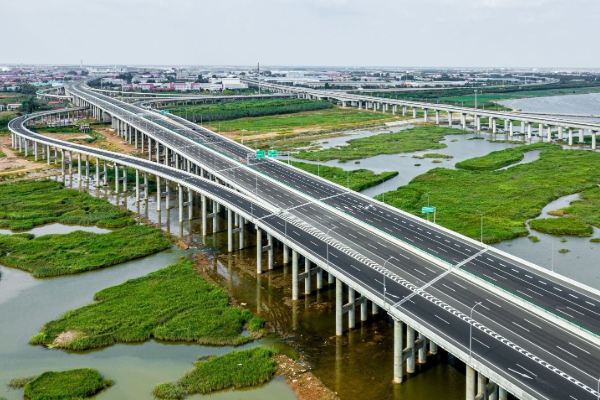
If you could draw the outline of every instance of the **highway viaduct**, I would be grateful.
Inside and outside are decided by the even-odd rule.
[[[249,84],[263,87],[281,93],[293,93],[308,99],[326,99],[338,102],[342,106],[354,106],[359,108],[395,114],[401,111],[403,116],[411,109],[413,114],[413,118],[417,118],[417,110],[422,110],[424,122],[428,122],[430,117],[429,111],[435,114],[435,122],[440,124],[440,115],[445,115],[449,127],[457,121],[464,130],[469,117],[473,119],[476,131],[481,131],[482,119],[487,119],[490,129],[494,135],[498,131],[497,122],[503,119],[505,130],[510,137],[514,136],[518,124],[519,132],[531,139],[536,124],[537,126],[537,136],[544,137],[547,142],[552,141],[552,131],[557,130],[558,139],[568,138],[568,145],[574,145],[574,131],[577,131],[578,139],[580,143],[584,142],[584,136],[587,132],[591,135],[592,141],[591,147],[594,151],[597,147],[596,137],[600,129],[600,124],[593,122],[563,119],[545,116],[498,111],[477,109],[439,104],[391,99],[333,91],[318,90],[291,86],[259,82],[255,80],[243,79]]]
[[[501,255],[461,238],[456,243],[474,249],[453,265],[444,264],[417,249],[400,245],[343,214],[334,211],[320,199],[306,197],[294,202],[289,200],[300,196],[291,189],[278,186],[275,194],[268,190],[276,184],[267,180],[259,167],[269,166],[272,173],[281,167],[274,162],[247,159],[246,164],[226,155],[227,146],[240,146],[203,129],[199,131],[163,116],[90,93],[84,87],[68,89],[75,102],[90,109],[95,118],[110,120],[119,133],[148,155],[148,161],[49,139],[31,132],[23,125],[44,115],[14,120],[10,124],[14,146],[37,155],[39,144],[43,149],[43,157],[56,162],[60,151],[64,173],[67,154],[71,164],[72,152],[97,159],[96,184],[104,184],[99,160],[109,160],[118,169],[126,166],[136,170],[136,200],[140,200],[140,191],[145,185],[139,181],[140,173],[156,175],[159,185],[157,200],[164,197],[172,184],[176,185],[181,225],[184,220],[183,209],[193,203],[194,193],[201,195],[203,235],[207,233],[207,220],[218,212],[219,203],[228,209],[228,250],[233,250],[234,225],[243,228],[245,222],[256,225],[256,236],[268,235],[265,247],[260,239],[257,246],[258,270],[262,272],[262,253],[268,251],[267,266],[272,269],[272,250],[278,244],[291,251],[293,299],[299,296],[298,281],[316,275],[318,287],[323,285],[323,270],[328,274],[328,283],[336,285],[336,334],[343,334],[342,316],[347,312],[349,329],[355,326],[355,308],[360,307],[360,319],[365,320],[368,314],[367,301],[372,302],[371,313],[380,313],[382,308],[395,320],[394,378],[398,383],[403,377],[403,362],[407,363],[407,373],[414,372],[414,362],[425,362],[426,343],[430,342],[430,352],[436,352],[438,344],[467,364],[467,400],[475,397],[475,370],[479,371],[478,395],[505,398],[505,388],[520,398],[591,398],[597,394],[593,387],[598,354],[592,327],[581,332],[548,317],[545,312],[510,295],[492,290],[481,281],[471,279],[459,270],[485,254],[506,263],[517,262],[532,274],[543,273],[524,263]],[[598,300],[598,292],[549,273],[542,278],[594,302]],[[413,216],[395,214],[414,224],[427,235],[450,234],[438,226],[425,226]],[[575,352],[567,343],[574,343],[586,353],[571,359],[556,350],[557,343]],[[363,238],[360,246],[337,231],[337,227],[350,233],[377,236],[373,242]],[[528,325],[527,333],[509,325],[522,319],[540,328],[539,332]],[[479,318],[471,318],[472,306],[481,302],[482,311]],[[473,344],[470,329],[485,334]],[[333,186],[341,191],[335,198],[359,196]],[[305,272],[300,275],[298,265],[300,256],[305,259]],[[535,379],[522,370],[510,371],[517,365],[535,373]],[[311,281],[305,279],[305,293],[311,293]],[[212,213],[208,214],[206,203],[211,198],[213,206]],[[311,214],[328,220],[323,226]],[[379,204],[367,206],[392,212]],[[370,252],[364,249],[370,245],[380,247]],[[296,211],[309,208],[305,215]],[[277,199],[284,194],[287,202]],[[160,185],[161,179],[171,185]],[[257,163],[248,167],[247,161]],[[119,178],[115,188],[119,192]],[[422,279],[415,270],[425,275]],[[190,187],[191,180],[198,185]]]

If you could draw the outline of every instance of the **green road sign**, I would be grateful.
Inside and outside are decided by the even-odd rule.
[[[435,209],[434,207],[422,207],[421,211],[422,213],[423,214],[432,213],[436,210]]]
[[[278,151],[276,150],[268,150],[268,152],[267,156],[270,157],[277,157],[278,153]]]
[[[255,157],[258,158],[264,158],[265,156],[265,151],[263,150],[256,150]]]

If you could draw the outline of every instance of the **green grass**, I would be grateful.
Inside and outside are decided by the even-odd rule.
[[[207,282],[196,273],[190,260],[181,262],[149,274],[97,292],[94,297],[95,302],[81,308],[69,311],[56,320],[46,323],[38,334],[31,338],[30,343],[49,345],[55,347],[73,350],[83,350],[108,346],[117,343],[141,342],[153,338],[162,340],[192,342],[208,345],[239,345],[254,339],[240,334],[244,326],[252,317],[251,312],[230,306],[228,296],[218,287]],[[55,340],[62,332],[72,331],[75,337],[71,342]]]
[[[167,107],[171,113],[180,116],[185,117],[198,123],[202,117],[202,122],[217,121],[222,121],[250,117],[255,117],[284,114],[288,114],[306,111],[312,111],[324,109],[330,109],[335,106],[330,102],[288,98],[289,99],[269,99],[226,102],[211,104],[192,105],[173,107]]]
[[[8,128],[8,124],[10,120],[11,120],[17,116],[17,113],[13,111],[0,111],[0,133],[7,133],[9,132]]]
[[[393,116],[390,112],[385,114],[351,108],[336,108],[330,109],[261,117],[242,118],[221,123],[221,130],[226,132],[231,130],[235,135],[241,135],[241,131],[245,129],[244,136],[250,143],[252,135],[274,132],[281,136],[293,134],[313,134],[326,132],[334,130],[340,130],[356,128],[410,118],[397,115]],[[209,125],[204,120],[204,126]]]
[[[535,243],[540,241],[538,237],[533,235],[529,235],[528,237],[531,241]]]
[[[540,232],[553,235],[563,235],[585,237],[591,236],[593,232],[593,227],[579,220],[564,218],[549,218],[547,219],[534,219],[529,222],[531,228]]]
[[[570,252],[570,250],[568,249],[559,249],[558,252],[562,254],[564,254]]]
[[[109,379],[105,379],[97,370],[91,369],[76,369],[58,372],[44,372],[33,380],[25,385],[24,390],[24,397],[31,400],[75,400],[92,397],[99,392],[113,385],[113,381]]]
[[[600,243],[600,238],[594,238],[590,239],[590,242],[595,243]]]
[[[452,170],[441,168],[434,169],[415,178],[407,185],[385,194],[385,202],[421,217],[421,207],[427,204],[427,197],[424,193],[429,193],[431,204],[437,206],[437,223],[475,239],[480,237],[480,210],[484,215],[484,241],[489,244],[529,234],[525,222],[539,216],[542,208],[550,202],[564,196],[595,188],[600,181],[600,153],[576,150],[562,150],[559,146],[541,151],[539,159],[527,164],[517,165],[505,170],[487,171]],[[596,216],[600,209],[591,209],[592,214]]]
[[[163,383],[154,388],[154,396],[160,399],[177,399],[182,398],[184,392],[190,395],[195,394],[207,394],[215,391],[232,388],[237,389],[257,385],[269,381],[275,373],[276,363],[271,357],[272,353],[268,348],[256,347],[251,349],[232,352],[205,360],[198,361],[193,370],[188,372],[176,383]]]
[[[597,211],[600,210],[600,188],[596,187],[580,193],[580,198],[570,203],[568,207],[562,209],[567,217],[579,220],[596,227],[600,228],[600,213]]]
[[[547,148],[557,147],[557,145],[541,142],[537,142],[535,143],[492,152],[484,156],[470,159],[455,164],[456,168],[475,171],[490,171],[505,167],[522,161],[526,152]]]
[[[430,126],[422,126],[396,132],[385,133],[367,137],[348,140],[348,145],[311,152],[299,152],[295,157],[313,161],[321,160],[326,161],[336,159],[343,162],[365,158],[383,154],[391,154],[406,153],[429,149],[441,149],[447,147],[445,143],[440,143],[446,135],[467,133],[458,129],[428,125]]]
[[[47,180],[40,181],[22,181],[4,184],[0,184],[0,228],[7,228],[15,230],[24,230],[31,229],[36,226],[58,221],[66,224],[107,226],[112,223],[108,221],[130,216],[132,212],[122,210],[102,199],[96,198],[85,192],[80,192],[74,189],[64,189],[63,183]]]
[[[34,375],[32,376],[16,378],[11,379],[7,384],[7,387],[14,389],[22,388],[28,383],[33,380],[38,376]]]
[[[66,234],[53,234],[36,237],[30,234],[6,235],[0,235],[0,261],[3,265],[28,271],[38,278],[72,274],[103,268],[140,258],[168,248],[170,244],[160,229],[143,225],[134,225],[108,233],[103,234],[81,231],[77,231]]]
[[[375,175],[373,171],[363,169],[359,169],[346,172],[342,168],[306,163],[293,161],[291,165],[310,173],[316,175],[345,187],[348,186],[348,177],[349,179],[349,188],[356,191],[361,191],[384,182],[398,175],[398,171],[385,172]]]

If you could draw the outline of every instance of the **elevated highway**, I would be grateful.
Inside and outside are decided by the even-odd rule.
[[[579,142],[584,142],[584,136],[587,132],[593,138],[591,147],[594,151],[597,147],[596,138],[597,134],[600,130],[600,123],[591,121],[573,120],[520,113],[477,109],[441,104],[381,98],[365,95],[331,91],[317,90],[300,87],[264,83],[260,82],[260,86],[282,93],[293,93],[311,99],[327,99],[338,102],[341,106],[354,106],[375,111],[395,113],[401,111],[405,115],[409,107],[413,111],[413,118],[417,118],[417,110],[422,110],[425,123],[430,117],[429,111],[434,113],[436,123],[440,123],[440,114],[446,115],[446,121],[450,127],[456,122],[465,129],[467,117],[472,117],[477,131],[481,130],[482,120],[487,120],[492,133],[497,133],[497,121],[504,121],[504,130],[512,137],[517,129],[520,134],[526,135],[531,138],[535,127],[538,135],[548,141],[552,140],[553,131],[557,130],[557,139],[568,138],[569,146],[574,143],[574,130],[578,131]],[[259,85],[258,81],[247,79],[243,80],[252,85]]]
[[[536,279],[558,285],[595,303],[597,292],[551,274],[542,275],[542,270],[436,226],[423,224],[422,220],[355,193],[274,161],[260,162],[247,154],[250,150],[206,130],[172,117],[167,117],[87,91],[81,84],[69,89],[75,101],[91,108],[92,114],[98,118],[110,118],[117,130],[131,142],[148,150],[149,161],[134,159],[141,164],[126,164],[132,168],[150,173],[149,164],[166,164],[177,171],[184,169],[193,175],[223,183],[232,188],[225,193],[207,192],[202,188],[192,188],[228,207],[229,221],[236,220],[230,211],[258,226],[257,236],[263,228],[271,237],[266,251],[273,252],[273,239],[279,240],[285,252],[292,248],[292,286],[295,299],[299,297],[298,280],[316,274],[319,287],[319,274],[325,271],[336,278],[337,308],[336,333],[343,333],[342,315],[348,313],[349,328],[355,327],[354,308],[361,307],[360,320],[367,320],[367,301],[372,302],[374,314],[382,308],[395,319],[396,337],[395,355],[399,362],[395,367],[395,381],[403,380],[402,362],[406,360],[408,373],[413,372],[415,360],[424,361],[425,343],[431,342],[430,352],[435,352],[438,344],[468,365],[467,386],[473,384],[473,368],[489,379],[490,390],[502,399],[503,393],[496,384],[521,398],[592,398],[599,352],[590,327],[583,331],[575,330],[568,320],[554,320],[535,303],[517,297],[506,288],[493,288],[473,272],[464,273],[463,266],[480,263],[481,272],[514,277],[511,281],[527,285],[528,279],[516,274],[536,273]],[[16,119],[11,125],[15,146],[23,147],[23,140],[63,149],[76,146],[33,135]],[[263,219],[269,221],[273,218],[273,226],[264,226],[253,208],[259,206],[276,214]],[[234,205],[228,197],[236,195],[250,200],[250,214]],[[444,256],[435,257],[410,241],[426,246],[439,246]],[[188,174],[161,176],[179,185],[192,179]],[[291,225],[301,227],[313,237],[302,236],[289,230]],[[298,273],[298,253],[305,257],[305,274]],[[473,305],[480,303],[478,318],[469,319]],[[342,283],[348,284],[348,302],[343,304]],[[206,233],[206,206],[202,206],[203,233]],[[305,292],[311,293],[310,279],[305,279]],[[508,272],[501,269],[507,264],[518,271]],[[105,153],[91,156],[106,159],[113,156]],[[562,304],[560,298],[552,296],[551,304]],[[233,248],[231,231],[228,235],[229,249]],[[69,151],[88,152],[95,150],[77,148]],[[262,255],[263,247],[261,243],[257,248],[257,255]],[[179,205],[185,203],[179,188]],[[470,342],[473,350],[472,357],[467,350]],[[470,337],[468,331],[473,327],[476,333]],[[407,337],[407,348],[403,343],[404,331]],[[593,313],[585,319],[597,320]],[[331,251],[338,248],[345,256]],[[524,369],[536,374],[533,379]],[[262,273],[262,262],[257,266]]]

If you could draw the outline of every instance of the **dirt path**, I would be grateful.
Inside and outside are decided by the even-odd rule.
[[[7,172],[15,172],[22,173],[38,169],[46,165],[42,162],[29,161],[23,157],[17,156],[15,151],[11,149],[12,141],[10,136],[0,137],[0,144],[2,152],[6,154],[6,157],[0,158],[0,173]]]

